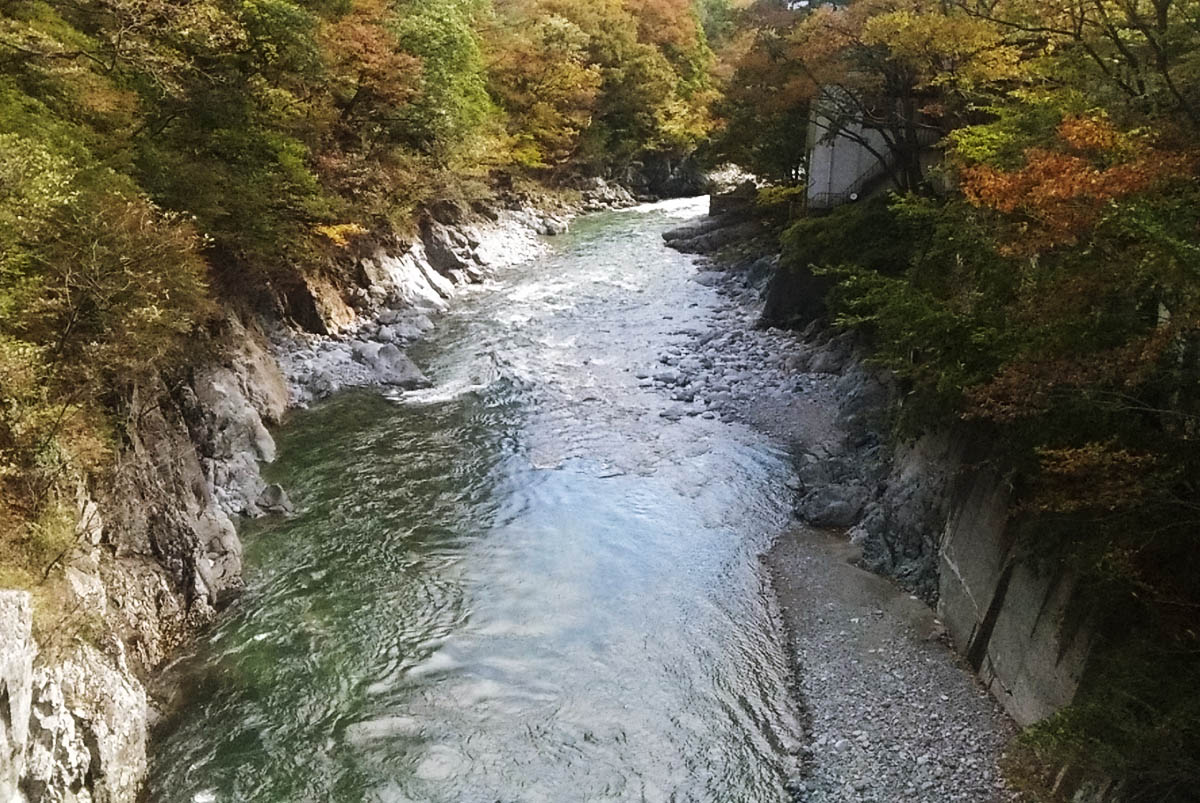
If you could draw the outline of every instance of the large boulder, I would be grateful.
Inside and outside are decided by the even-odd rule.
[[[824,316],[827,310],[826,297],[834,282],[832,277],[814,274],[809,266],[792,263],[781,265],[770,280],[760,321],[760,325],[799,329]]]
[[[847,528],[855,523],[871,496],[870,491],[861,485],[852,483],[824,485],[815,488],[802,498],[797,508],[797,513],[807,521],[815,526],[836,528]]]
[[[421,227],[422,240],[429,264],[439,273],[459,284],[482,281],[483,273],[473,254],[474,247],[467,236],[454,227],[447,226],[429,218]]]
[[[389,343],[360,342],[353,344],[353,355],[355,360],[371,368],[379,383],[409,389],[428,387],[432,384],[414,363],[396,345]]]
[[[760,223],[754,220],[732,221],[726,218],[716,218],[713,225],[699,224],[691,229],[675,230],[664,235],[667,243],[670,247],[683,253],[710,254],[728,246],[741,243],[760,235],[763,231]]]
[[[14,591],[0,591],[0,801],[18,801],[18,785],[25,772],[25,763],[31,707],[33,662],[37,650],[31,635],[32,607],[30,595],[26,592]]]

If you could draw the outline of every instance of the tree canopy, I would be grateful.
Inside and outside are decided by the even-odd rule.
[[[616,170],[650,151],[690,149],[708,133],[711,59],[704,24],[723,25],[687,0],[193,0],[6,0],[0,3],[0,525],[7,543],[41,515],[62,467],[86,451],[100,462],[75,460],[84,471],[101,465],[105,449],[77,449],[87,420],[99,432],[141,377],[176,365],[185,345],[210,322],[216,296],[234,296],[243,304],[283,296],[307,274],[328,269],[356,237],[404,232],[421,204],[480,192],[498,174],[538,177]]]
[[[902,419],[912,431],[954,420],[1003,449],[999,462],[1017,491],[1011,520],[1031,561],[1081,577],[1081,601],[1097,630],[1096,659],[1075,706],[1041,729],[1038,745],[1129,778],[1151,800],[1187,799],[1200,773],[1200,634],[1195,626],[1200,576],[1200,200],[1196,185],[1200,163],[1200,4],[1192,0],[868,0],[807,6],[762,0],[742,14],[741,46],[726,53],[729,83],[719,144],[730,157],[775,179],[803,180],[803,153],[785,147],[778,131],[816,117],[819,136],[853,138],[858,130],[879,132],[894,168],[893,195],[798,224],[787,241],[791,269],[822,271],[836,280],[830,299],[836,322],[869,334],[877,358],[906,384]],[[883,264],[861,257],[885,230],[892,245]]]

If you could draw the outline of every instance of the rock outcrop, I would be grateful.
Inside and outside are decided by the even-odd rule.
[[[32,697],[33,663],[36,652],[31,633],[32,621],[32,603],[29,593],[17,591],[0,591],[0,801],[20,801],[19,786],[25,774]]]
[[[939,427],[914,440],[897,440],[892,433],[892,417],[901,400],[896,384],[887,372],[869,367],[869,352],[854,333],[837,333],[824,321],[827,280],[809,272],[780,269],[778,259],[767,254],[721,266],[763,305],[760,325],[804,328],[800,344],[785,360],[799,378],[798,387],[806,387],[803,376],[832,378],[838,437],[820,439],[820,447],[797,453],[796,516],[815,526],[843,531],[862,550],[861,566],[893,579],[936,610],[951,640],[1012,718],[1022,725],[1043,719],[1071,702],[1086,666],[1090,645],[1088,622],[1068,615],[1076,582],[1068,572],[1040,564],[1026,553],[1010,515],[1008,478],[991,464],[988,442],[964,424]],[[746,242],[746,212],[733,195],[723,213],[664,234],[667,244],[687,252],[713,253],[731,243]]]
[[[1007,478],[989,465],[987,444],[965,425],[950,425],[909,441],[895,441],[890,433],[889,412],[895,408],[897,393],[887,373],[866,368],[865,353],[850,335],[833,336],[815,327],[799,366],[810,371],[837,373],[838,424],[844,436],[835,451],[799,456],[797,515],[813,525],[843,530],[862,550],[862,566],[892,578],[936,609],[951,639],[1013,719],[1024,726],[1043,719],[1071,702],[1085,668],[1090,642],[1087,625],[1067,617],[1074,581],[1059,570],[1041,566],[1024,552],[1010,514]]]
[[[135,803],[147,767],[146,740],[152,704],[143,685],[172,654],[242,589],[242,546],[235,523],[240,517],[290,514],[295,507],[282,486],[266,484],[259,469],[276,458],[271,429],[290,407],[311,403],[347,386],[385,386],[400,391],[429,386],[429,381],[403,350],[430,331],[461,285],[482,281],[489,270],[527,259],[544,247],[537,237],[566,232],[571,210],[541,211],[514,203],[502,209],[442,203],[431,208],[415,241],[385,244],[355,261],[348,286],[323,275],[281,289],[277,314],[269,318],[229,311],[205,350],[212,355],[173,376],[145,381],[132,392],[119,436],[122,445],[111,477],[99,488],[80,487],[75,545],[61,560],[67,617],[56,627],[54,648],[40,651],[33,635],[33,601],[27,592],[0,591],[0,802]],[[582,190],[583,209],[633,204],[629,193],[597,180]]]

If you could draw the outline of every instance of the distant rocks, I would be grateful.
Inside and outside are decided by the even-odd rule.
[[[396,386],[408,390],[431,386],[431,382],[403,352],[394,343],[381,343],[356,341],[350,344],[353,359],[369,367],[379,384]]]
[[[674,229],[664,233],[663,238],[668,246],[684,253],[701,254],[712,254],[730,245],[751,239],[764,232],[761,224],[755,220],[731,220],[721,217],[708,218],[700,223]]]
[[[380,386],[409,391],[431,386],[431,381],[406,354],[407,348],[427,335],[462,286],[484,282],[490,270],[530,259],[546,249],[539,237],[567,234],[573,213],[629,206],[637,202],[626,189],[599,179],[582,179],[575,185],[582,199],[576,208],[539,209],[535,199],[512,193],[498,205],[479,203],[468,206],[450,201],[435,202],[427,210],[415,241],[399,248],[383,248],[359,260],[359,285],[344,291],[350,303],[345,311],[328,300],[303,306],[316,321],[304,324],[306,331],[280,326],[272,334],[275,353],[290,388],[290,404],[303,407],[349,387]],[[337,319],[324,320],[322,310],[338,308]],[[255,488],[251,501],[262,488]]]
[[[622,208],[636,205],[638,201],[628,190],[618,184],[610,183],[598,177],[578,179],[572,186],[580,192],[581,206],[582,211],[599,211],[607,209]]]

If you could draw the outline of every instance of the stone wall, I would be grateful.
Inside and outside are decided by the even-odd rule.
[[[1040,567],[1033,558],[1022,553],[1015,529],[1009,522],[1009,490],[1002,477],[990,471],[962,471],[953,491],[949,517],[941,537],[939,553],[939,612],[955,643],[1010,715],[1022,726],[1042,720],[1071,702],[1087,662],[1090,641],[1086,624],[1074,622],[1068,615],[1075,579],[1067,572]]]

